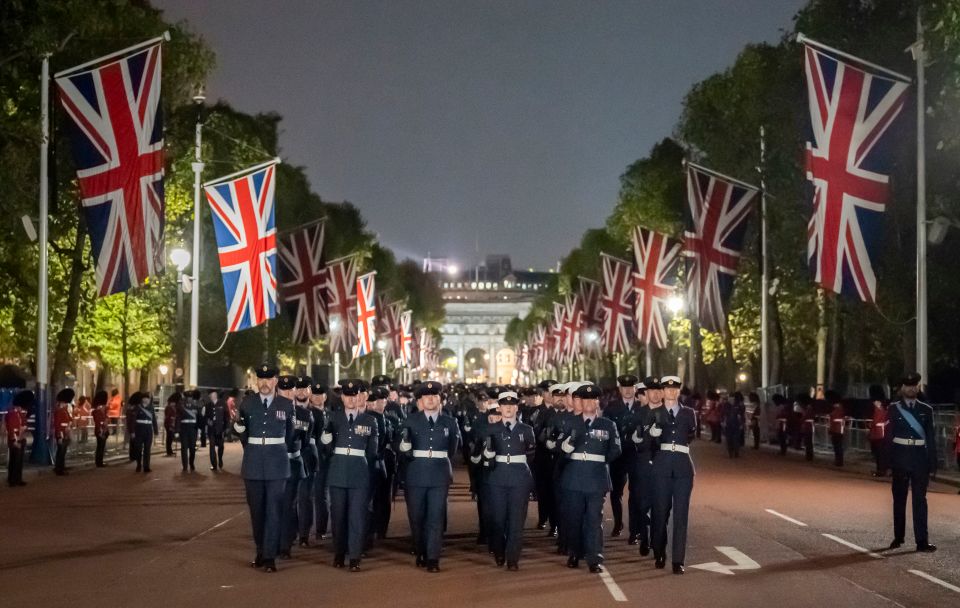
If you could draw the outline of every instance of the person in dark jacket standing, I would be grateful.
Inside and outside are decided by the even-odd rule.
[[[565,435],[560,447],[567,462],[562,473],[561,486],[564,492],[563,502],[565,535],[568,549],[567,567],[578,568],[580,559],[586,559],[591,573],[601,573],[603,538],[602,522],[604,498],[612,487],[608,464],[618,458],[622,451],[619,435],[614,421],[599,416],[599,404],[600,388],[591,384],[584,384],[577,388],[573,396],[582,406],[582,413],[568,418]]]
[[[917,552],[935,552],[937,547],[929,542],[927,517],[928,513],[926,494],[930,477],[937,473],[938,459],[932,407],[918,399],[921,376],[916,372],[903,377],[900,400],[890,405],[888,412],[889,430],[887,441],[892,472],[894,538],[889,549],[899,548],[905,542],[905,523],[906,501],[908,490],[912,495],[913,526]]]
[[[619,537],[623,528],[623,494],[627,483],[630,466],[635,453],[630,449],[624,449],[620,457],[610,463],[610,471],[612,486],[610,497],[611,508],[614,522],[611,537]],[[622,375],[617,378],[618,388],[618,396],[603,409],[603,417],[613,420],[621,437],[629,436],[625,431],[625,425],[629,422],[630,412],[636,399],[636,386],[639,381],[635,375]]]
[[[728,403],[722,414],[722,424],[729,458],[739,458],[741,443],[741,437],[745,424],[745,408],[742,394],[738,392],[734,393],[732,402]]]
[[[623,439],[624,443],[631,443],[635,456],[632,461],[630,476],[630,490],[631,518],[630,523],[631,543],[639,544],[639,552],[642,557],[650,554],[650,542],[651,514],[654,497],[652,466],[655,443],[648,433],[653,425],[655,412],[662,407],[663,393],[659,378],[650,376],[644,379],[641,384],[643,405],[632,414],[629,426],[631,433],[629,437]]]
[[[195,471],[195,461],[197,446],[198,427],[201,417],[199,400],[201,395],[199,389],[185,392],[185,398],[178,408],[178,431],[180,439],[180,449],[182,472],[187,472],[189,466],[189,471]]]
[[[309,399],[310,409],[313,416],[313,427],[312,436],[309,443],[317,452],[316,474],[313,480],[313,501],[312,510],[305,509],[305,513],[311,513],[315,523],[315,538],[318,543],[326,536],[329,519],[329,503],[327,493],[327,476],[329,464],[329,456],[325,451],[320,449],[322,433],[326,427],[330,412],[326,409],[326,403],[328,387],[319,383],[314,383],[311,388],[311,394]],[[301,526],[301,544],[304,544],[303,528]],[[309,527],[307,531],[309,536]]]
[[[653,457],[653,471],[654,493],[652,536],[656,568],[664,568],[666,560],[667,524],[672,513],[673,521],[672,546],[671,555],[674,574],[683,574],[687,532],[689,507],[695,473],[688,446],[695,437],[697,423],[695,411],[680,404],[678,400],[682,381],[676,376],[664,376],[661,380],[664,392],[664,406],[657,411],[649,435],[655,439],[658,448]]]
[[[219,398],[215,390],[209,393],[210,402],[207,406],[205,420],[206,431],[209,447],[210,470],[215,471],[223,469],[223,461],[225,434],[230,422],[230,414],[225,400]]]
[[[341,388],[344,410],[331,413],[320,441],[330,456],[328,479],[332,525],[334,534],[334,567],[343,568],[349,555],[349,570],[358,573],[366,535],[370,481],[369,463],[377,457],[378,440],[376,420],[360,410],[361,380],[345,380]]]
[[[9,457],[7,465],[8,475],[8,485],[13,488],[27,485],[23,480],[24,451],[26,446],[27,418],[27,409],[34,406],[35,397],[33,391],[23,390],[15,394],[10,407],[4,416],[4,422],[7,434],[8,450]]]
[[[137,444],[137,464],[136,471],[147,473],[151,472],[150,466],[153,440],[159,429],[156,413],[153,407],[151,394],[136,392],[128,399],[135,409],[133,418],[135,422],[134,438]]]
[[[96,440],[95,462],[96,468],[102,468],[106,466],[104,462],[105,451],[107,439],[109,435],[109,419],[107,415],[106,405],[109,397],[106,391],[99,391],[94,395],[92,416],[94,427],[94,432]]]
[[[165,456],[170,457],[174,456],[173,445],[174,440],[177,433],[177,421],[179,406],[182,396],[178,393],[173,393],[168,397],[164,412],[165,449],[166,448]]]
[[[508,570],[517,571],[522,548],[523,528],[527,515],[529,495],[533,487],[533,478],[527,461],[534,453],[536,442],[533,427],[517,420],[519,400],[516,392],[506,391],[497,396],[501,418],[500,423],[487,427],[487,437],[484,441],[483,457],[490,462],[491,469],[487,479],[489,504],[491,542],[497,567],[506,565]]]
[[[290,558],[293,544],[297,537],[300,527],[298,506],[300,501],[299,492],[305,473],[303,462],[303,446],[308,444],[313,418],[306,405],[312,380],[305,376],[281,376],[278,382],[278,392],[283,395],[292,395],[294,407],[294,435],[288,454],[290,473],[285,485],[282,519],[282,525],[279,557]]]
[[[439,572],[439,560],[446,513],[449,487],[453,479],[451,459],[460,446],[459,428],[455,419],[441,414],[441,385],[437,382],[429,381],[418,385],[416,396],[420,410],[409,415],[404,422],[400,432],[399,453],[410,461],[406,469],[405,492],[410,528],[412,533],[417,567],[426,567],[428,572]]]

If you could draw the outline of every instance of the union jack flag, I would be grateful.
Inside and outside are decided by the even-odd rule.
[[[326,290],[327,298],[328,324],[330,328],[330,352],[349,352],[352,344],[356,341],[356,260],[355,255],[328,262],[326,273],[327,277],[327,286]]]
[[[598,338],[602,328],[603,320],[602,310],[599,305],[601,287],[599,282],[580,276],[578,280],[578,294],[583,316],[582,323],[584,332],[583,341],[586,350],[595,353],[599,353],[601,344],[599,339],[587,340],[588,332],[596,332],[593,338]]]
[[[667,346],[667,329],[664,317],[664,308],[669,298],[675,294],[676,276],[678,266],[681,243],[662,234],[636,226],[633,235],[633,243],[635,263],[633,274],[633,288],[635,299],[635,318],[638,337],[641,343],[649,346],[652,342],[661,349]]]
[[[67,70],[56,75],[60,101],[71,122],[71,141],[84,213],[91,238],[98,292],[101,297],[141,284],[150,276],[162,271],[164,263],[164,145],[161,105],[161,46],[159,42],[142,47],[90,69]]]
[[[571,297],[567,296],[565,308],[566,312],[563,323],[563,334],[564,340],[563,357],[565,361],[572,362],[578,359],[581,354],[582,335],[584,327],[583,319],[584,317],[582,306],[578,295],[575,294]]]
[[[393,359],[400,358],[401,340],[401,331],[400,318],[402,314],[402,303],[398,301],[388,305],[380,299],[378,306],[380,321],[380,334],[386,345],[385,352],[388,359]]]
[[[401,313],[400,318],[400,341],[399,358],[402,366],[412,365],[413,361],[413,338],[412,311],[406,310]]]
[[[375,347],[376,335],[377,305],[376,307],[375,272],[369,272],[357,278],[356,285],[356,295],[357,342],[354,352],[354,357],[359,357],[372,353]]]
[[[547,363],[546,329],[542,324],[538,324],[531,332],[530,337],[530,341],[532,345],[532,365],[538,369],[544,369]]]
[[[518,366],[519,371],[525,373],[530,372],[530,345],[526,342],[521,345],[519,361]]]
[[[276,316],[277,304],[277,257],[274,203],[276,160],[265,165],[252,168],[244,176],[211,181],[203,187],[212,213],[227,306],[227,325],[230,333],[256,326]]]
[[[565,358],[567,341],[566,334],[566,310],[565,303],[553,302],[554,312],[551,328],[553,340],[551,346],[551,361],[557,365],[562,365],[566,362]]]
[[[599,303],[603,317],[601,340],[605,353],[627,353],[632,338],[633,300],[633,291],[631,287],[631,266],[629,262],[601,253],[602,262],[603,288]]]
[[[841,294],[858,295],[862,301],[873,302],[876,296],[876,276],[871,259],[881,236],[881,222],[889,196],[889,159],[885,157],[882,140],[904,105],[908,84],[900,79],[869,73],[809,44],[805,44],[805,67],[813,140],[806,145],[807,178],[813,185],[813,211],[808,226],[808,258],[817,283],[825,289]]]
[[[689,225],[684,234],[684,254],[687,258],[687,284],[688,298],[702,327],[713,332],[723,331],[727,325],[725,307],[734,286],[748,218],[758,191],[755,187],[732,179],[691,163],[687,163],[687,195],[689,211]]]
[[[297,230],[279,239],[279,252],[281,276],[280,290],[282,299],[293,321],[293,339],[295,343],[306,344],[319,340],[328,331],[326,302],[327,278],[327,270],[324,260],[323,246],[324,242],[324,222],[320,221]]]

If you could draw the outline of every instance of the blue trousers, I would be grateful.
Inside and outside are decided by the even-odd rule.
[[[605,493],[563,489],[562,507],[565,513],[564,522],[564,535],[569,555],[579,558],[583,557],[590,566],[602,563],[603,535],[602,522]]]
[[[279,547],[282,524],[282,517],[284,490],[287,480],[244,480],[248,507],[250,512],[254,539],[258,556],[266,560],[275,560]]]
[[[351,560],[359,560],[364,549],[368,516],[368,495],[369,491],[368,487],[352,488],[331,487],[329,488],[330,496],[330,507],[334,539],[334,548],[336,556],[346,556]]]
[[[424,557],[428,560],[439,560],[446,514],[448,486],[438,486],[428,487],[416,486],[412,487],[408,485],[405,489],[405,495],[408,511],[408,517],[416,553]]]

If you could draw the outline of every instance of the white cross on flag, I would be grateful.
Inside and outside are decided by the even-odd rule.
[[[357,344],[354,350],[354,358],[364,356],[373,352],[376,340],[376,323],[377,317],[376,302],[375,279],[376,271],[365,274],[357,278],[356,286],[357,302],[356,312],[357,326]]]

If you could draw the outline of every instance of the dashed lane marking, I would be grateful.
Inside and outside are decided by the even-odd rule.
[[[615,601],[620,602],[628,602],[627,598],[608,570],[605,568],[598,574]]]
[[[201,537],[214,530],[223,526],[228,523],[235,518],[245,512],[241,511],[221,522],[216,524],[205,530],[199,533],[185,541],[181,544],[186,544],[191,542]]]
[[[911,569],[908,572],[929,581],[955,592],[960,593],[960,587],[954,585],[919,570]]]
[[[877,559],[884,559],[884,556],[857,545],[846,540],[831,534],[823,533],[822,536],[862,553],[866,554],[871,557]]]
[[[803,522],[776,511],[768,508],[764,510],[771,514],[789,522],[802,527],[807,527],[807,524]]]

